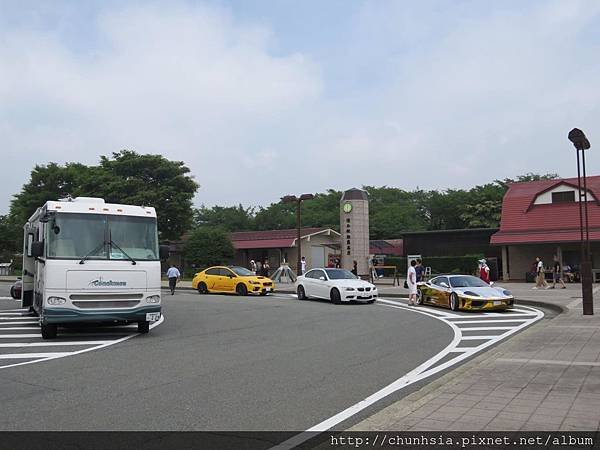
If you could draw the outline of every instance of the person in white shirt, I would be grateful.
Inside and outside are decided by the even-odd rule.
[[[407,272],[407,283],[409,291],[409,298],[408,305],[416,305],[417,289],[416,272],[415,268],[416,264],[416,260],[412,259],[410,265]]]
[[[302,274],[306,273],[306,261],[304,256],[302,256],[301,259],[301,275],[304,275]]]
[[[171,264],[169,269],[167,271],[167,277],[169,281],[169,286],[171,293],[171,295],[174,295],[176,284],[181,275],[179,271],[174,265],[175,264]]]
[[[541,258],[537,257],[536,260],[536,285],[532,288],[535,289],[541,288],[545,288],[547,289],[549,287],[545,279],[545,273],[544,264]]]

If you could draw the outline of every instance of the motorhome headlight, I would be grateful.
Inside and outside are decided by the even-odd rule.
[[[148,296],[146,299],[147,303],[159,303],[160,301],[160,295],[151,295],[153,296]]]
[[[61,297],[53,296],[49,297],[48,296],[47,303],[50,305],[60,305],[66,303],[66,299]]]

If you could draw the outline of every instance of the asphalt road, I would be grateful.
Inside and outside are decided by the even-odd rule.
[[[375,304],[334,305],[318,301],[299,301],[284,295],[270,297],[200,296],[192,291],[164,297],[163,310],[166,321],[144,336],[138,336],[105,348],[63,358],[0,370],[0,430],[303,430],[339,412],[400,377],[436,354],[450,342],[453,332],[442,322],[410,311],[394,310]],[[19,306],[13,300],[1,299],[0,310]],[[8,285],[0,285],[0,297],[8,295]]]

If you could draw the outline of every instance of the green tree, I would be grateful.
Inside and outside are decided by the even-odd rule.
[[[252,230],[254,226],[254,208],[246,208],[241,205],[228,207],[215,206],[209,209],[203,205],[199,208],[194,210],[194,223],[195,227],[205,226],[212,227],[220,227],[230,231],[243,231]]]
[[[90,181],[90,185],[96,185],[97,192],[101,192],[107,202],[152,206],[157,209],[159,232],[162,239],[176,240],[180,238],[191,227],[193,218],[192,203],[193,197],[199,186],[189,174],[191,170],[181,161],[171,161],[160,155],[153,155],[149,154],[141,155],[129,150],[113,153],[112,158],[101,156],[100,169],[95,172],[96,177]],[[98,186],[99,181],[102,185]]]
[[[32,171],[30,180],[14,198],[11,204],[10,214],[12,223],[22,227],[35,210],[49,200],[55,200],[66,197],[90,196],[103,198],[110,203],[132,204],[156,207],[160,235],[162,239],[179,239],[183,233],[189,229],[192,222],[192,200],[198,186],[189,173],[189,169],[180,161],[170,161],[160,155],[140,155],[128,149],[112,154],[112,158],[102,156],[99,166],[88,166],[78,163],[68,163],[63,166],[53,163],[46,165],[36,165]]]
[[[195,265],[196,268],[229,263],[234,258],[234,248],[230,238],[228,232],[219,228],[200,227],[191,232],[186,242],[184,250],[184,255],[188,265]]]

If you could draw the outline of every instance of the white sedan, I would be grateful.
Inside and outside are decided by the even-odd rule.
[[[298,276],[295,284],[297,295],[299,300],[304,300],[311,297],[331,300],[332,303],[339,304],[343,302],[356,301],[372,303],[377,299],[378,292],[376,286],[368,282],[361,280],[349,271],[344,269],[324,268],[317,268],[309,270],[305,275]]]

